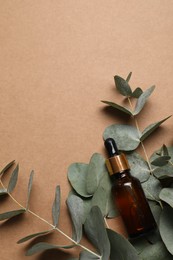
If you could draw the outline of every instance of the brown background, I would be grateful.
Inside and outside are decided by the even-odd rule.
[[[62,199],[60,226],[64,231],[70,235],[71,231],[69,219],[66,210],[65,200],[70,189],[67,179],[67,167],[74,162],[88,162],[94,152],[104,153],[102,138],[102,134],[106,126],[125,121],[116,113],[109,112],[99,100],[105,99],[121,103],[123,98],[115,92],[113,77],[116,74],[126,77],[129,72],[133,72],[131,83],[134,87],[141,86],[144,90],[154,84],[157,88],[139,118],[139,122],[141,129],[152,123],[172,114],[173,84],[172,70],[173,66],[173,0],[156,0],[148,1],[137,0],[127,1],[112,1],[95,0],[91,1],[67,0],[63,1],[53,0],[24,1],[16,0],[0,0],[0,141],[1,155],[0,164],[1,168],[7,163],[14,159],[20,163],[20,177],[14,195],[17,200],[24,205],[26,198],[26,189],[30,170],[35,169],[34,185],[31,201],[31,209],[42,217],[51,222],[51,208],[56,184],[61,185]],[[16,241],[20,238],[31,233],[48,229],[47,225],[29,215],[22,218],[0,224],[0,251],[2,260],[16,260],[25,259],[24,253],[29,244],[17,245]],[[168,145],[173,144],[172,131],[173,122],[170,118],[159,131],[145,142],[149,154],[164,143]],[[64,259],[64,255],[53,251],[29,257],[33,260],[56,259]],[[1,203],[0,212],[16,208],[15,204],[8,200]],[[61,244],[66,242],[60,235],[49,237],[47,241]],[[118,221],[110,221],[110,226],[120,232],[122,228]]]

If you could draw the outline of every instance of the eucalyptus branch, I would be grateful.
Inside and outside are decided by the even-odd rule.
[[[148,155],[146,151],[146,149],[142,140],[140,140],[141,145],[146,159],[148,166],[150,170],[150,173],[152,173],[152,169],[149,159]],[[138,122],[136,118],[136,116],[132,115],[132,117],[134,120],[136,127],[138,131],[140,137],[141,130],[140,132],[140,130]],[[127,97],[130,106],[133,111],[133,107],[129,96],[128,99]]]
[[[138,238],[139,245],[133,245],[125,238],[109,228],[106,218],[113,218],[119,215],[113,200],[111,198],[111,189],[112,185],[105,165],[105,159],[100,153],[94,153],[91,157],[89,163],[74,163],[69,166],[67,176],[72,188],[66,201],[73,227],[72,237],[68,235],[58,227],[58,223],[60,212],[60,186],[56,186],[55,197],[52,208],[52,212],[53,222],[51,223],[34,212],[29,209],[29,200],[32,187],[33,177],[34,172],[32,171],[29,179],[27,200],[25,208],[20,202],[18,202],[12,194],[17,182],[19,167],[18,165],[13,171],[7,189],[2,181],[2,175],[6,171],[13,165],[14,161],[8,163],[0,173],[0,197],[8,195],[11,199],[20,209],[6,212],[0,214],[0,220],[5,220],[27,212],[46,224],[51,227],[49,230],[29,235],[19,240],[18,243],[22,243],[39,236],[47,234],[55,230],[70,241],[73,245],[54,245],[42,242],[34,244],[26,253],[26,255],[32,255],[41,251],[56,248],[69,248],[77,246],[84,250],[80,251],[79,260],[92,259],[113,260],[119,258],[127,259],[127,251],[128,253],[128,260],[156,258],[172,259],[173,251],[172,243],[169,242],[173,240],[173,225],[170,220],[173,216],[173,187],[171,182],[172,178],[173,154],[173,147],[166,147],[166,145],[156,151],[149,157],[143,142],[152,133],[165,121],[171,116],[169,116],[159,121],[149,124],[141,133],[138,121],[136,117],[142,110],[144,106],[155,87],[153,86],[144,91],[140,88],[132,89],[128,83],[131,76],[131,72],[125,80],[119,76],[114,76],[116,88],[122,96],[127,98],[129,104],[128,108],[113,102],[107,101],[102,102],[132,117],[135,126],[123,124],[116,124],[108,126],[103,133],[104,140],[110,137],[117,141],[118,148],[122,151],[126,152],[135,151],[140,144],[145,155],[145,159],[140,156],[137,152],[127,153],[128,160],[134,176],[140,180],[147,199],[149,200],[153,214],[158,224],[158,234],[148,235],[146,240]],[[97,251],[97,253],[90,249],[80,243],[83,233],[83,227],[88,238]],[[134,110],[132,105],[131,98],[136,98],[136,104]],[[140,252],[137,252],[140,248]]]
[[[79,243],[78,243],[65,233],[60,229],[49,222],[48,221],[41,217],[37,214],[29,209],[26,211],[29,212],[29,213],[43,222],[47,224],[54,230],[58,231],[60,233],[70,241],[75,244],[75,245],[80,247],[93,255],[99,258],[100,260],[100,255],[99,255],[83,245]],[[7,193],[12,200],[12,201],[16,203],[16,205],[20,207],[22,209],[26,210],[26,208],[21,204],[8,192]],[[6,188],[1,179],[0,178],[0,183],[2,187],[2,188],[6,189]]]

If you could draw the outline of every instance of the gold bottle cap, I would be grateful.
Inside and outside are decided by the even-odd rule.
[[[106,165],[108,169],[109,174],[111,175],[121,172],[125,170],[129,170],[130,168],[129,164],[124,154],[122,152],[120,155],[116,155],[106,160]]]

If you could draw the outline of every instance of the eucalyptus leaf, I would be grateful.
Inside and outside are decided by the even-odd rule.
[[[90,197],[93,195],[89,194],[88,194],[86,186],[86,180],[87,176],[88,164],[82,163],[74,163],[70,165],[68,169],[68,178],[72,186],[76,192],[80,195],[84,197]]]
[[[76,245],[55,245],[43,242],[39,242],[41,243],[38,243],[34,245],[28,250],[27,249],[26,256],[30,256],[43,251],[53,249],[69,249],[75,246]]]
[[[52,210],[53,224],[56,228],[58,226],[60,211],[60,199],[61,197],[60,194],[61,196],[60,192],[60,188],[59,184],[56,188],[55,193],[55,197],[52,208]]]
[[[133,115],[136,115],[140,113],[144,106],[147,100],[154,90],[155,86],[153,86],[151,87],[142,93],[137,101],[134,112],[133,111]]]
[[[159,195],[162,188],[160,183],[159,180],[157,180],[152,174],[147,181],[143,183],[142,182],[142,186],[146,196],[149,200],[158,201],[159,201]]]
[[[91,157],[90,160],[89,165],[92,164],[96,165],[95,166],[95,173],[97,177],[97,182],[98,184],[107,171],[105,163],[105,159],[102,155],[98,153],[94,153]]]
[[[0,221],[2,221],[8,219],[9,219],[18,215],[20,215],[26,212],[26,210],[24,209],[18,209],[20,210],[15,210],[3,213],[0,214]]]
[[[134,127],[133,126],[125,125],[114,124],[107,127],[104,132],[103,135],[104,140],[105,140],[110,137],[111,138],[113,138],[116,142],[119,150],[128,151],[132,151],[136,149],[139,146],[140,142],[141,133]]]
[[[97,206],[93,206],[95,207],[92,207],[90,212],[84,224],[85,233],[89,239],[99,252],[100,255],[102,260],[107,260],[109,259],[110,251],[110,245],[106,230],[105,228],[103,219],[102,214],[100,210]]]
[[[111,190],[110,191],[111,192],[108,192],[107,208],[107,209],[106,213],[107,211],[107,213],[106,217],[110,219],[119,216],[119,212],[113,200],[113,198]]]
[[[80,259],[75,257],[71,257],[66,260],[78,260]]]
[[[32,187],[34,172],[35,171],[31,171],[28,185],[28,192],[27,197],[26,210],[28,210],[29,206],[29,201]]]
[[[161,155],[168,156],[169,156],[169,152],[167,147],[164,143],[161,149]]]
[[[9,163],[1,170],[0,175],[0,176],[4,174],[13,164],[14,166],[15,160],[14,160]]]
[[[14,189],[17,183],[19,168],[18,164],[12,173],[8,186],[7,190],[9,194],[10,193],[14,190]]]
[[[34,238],[46,235],[50,233],[51,231],[52,233],[52,229],[50,230],[39,232],[32,234],[29,235],[24,237],[16,242],[19,243],[17,244],[23,243]]]
[[[150,245],[146,238],[143,236],[142,236],[137,239],[133,239],[130,241],[128,241],[132,244],[136,251],[138,255],[149,245]]]
[[[78,198],[82,199],[83,203],[83,213],[84,211],[83,215],[83,219],[82,223],[84,224],[85,221],[90,211],[91,207],[92,198],[91,197],[89,198],[80,197]],[[68,195],[68,199],[71,195],[80,196],[73,190],[71,190]]]
[[[156,203],[153,201],[149,201],[150,208],[151,210],[155,220],[157,224],[159,224],[160,218],[160,217],[162,210],[160,206],[159,207],[158,203]]]
[[[73,225],[73,239],[78,243],[79,243],[82,237],[82,227],[84,215],[84,210],[83,203],[82,199],[75,195],[72,195],[68,197],[66,202],[69,210]]]
[[[161,155],[165,155],[163,153],[163,147],[161,147],[161,148],[157,150],[151,155],[150,160],[151,161],[152,161],[161,156]],[[173,146],[169,146],[171,147],[167,147],[167,151],[169,156],[173,159]],[[170,164],[171,166],[171,163]]]
[[[167,165],[160,167],[155,168],[153,171],[154,176],[159,179],[172,178],[173,178],[173,169],[172,165],[168,164]]]
[[[164,166],[165,166],[171,158],[171,157],[167,155],[162,155],[164,156],[161,156],[157,158],[152,161],[151,162],[152,165],[157,166],[161,166],[159,167]]]
[[[106,205],[107,207],[108,194],[105,189],[101,186],[100,185],[94,194],[91,202],[91,206],[97,206],[99,207],[101,211],[103,216],[106,216],[107,215],[107,211],[105,210],[107,210]]]
[[[87,260],[100,259],[100,257],[98,257],[91,253],[87,251],[82,251],[80,254],[79,260]]]
[[[114,259],[123,260],[139,260],[140,258],[137,253],[137,252],[133,246],[131,245],[129,241],[119,234],[112,230],[108,229],[107,228],[107,232],[111,247],[110,260],[116,260]]]
[[[97,166],[92,162],[91,162],[88,167],[86,179],[86,187],[87,193],[93,195],[96,190],[98,185],[97,176],[97,168],[96,170]]]
[[[166,202],[167,203],[173,208],[173,188],[163,188],[160,193],[159,196],[161,200]]]
[[[162,213],[161,212],[160,223],[159,228],[162,239],[165,245],[169,252],[173,255],[173,247],[172,243],[173,239],[173,208],[172,208],[169,206],[165,207],[164,206]]]
[[[126,156],[130,166],[132,175],[140,180],[140,182],[144,182],[147,181],[150,175],[150,170],[147,163],[138,153],[134,152],[132,153],[126,155]]]
[[[137,87],[139,88],[136,88],[133,92],[131,96],[135,98],[139,98],[143,92],[141,88]]]
[[[127,77],[126,80],[128,82],[129,82],[132,75],[132,72],[130,72]]]
[[[153,201],[149,201],[149,203],[152,213],[157,224],[158,225],[159,225],[160,217],[162,210],[160,206]],[[158,242],[159,241],[161,241],[161,238],[159,230],[157,228],[147,234],[146,237],[147,241],[148,241],[152,244],[154,244]]]
[[[2,188],[1,190],[0,188],[0,196],[3,196],[8,194],[7,189]]]
[[[142,141],[143,141],[151,134],[164,122],[172,116],[169,116],[167,117],[162,120],[151,124],[147,127],[146,127],[142,133],[142,135],[140,139]]]
[[[106,216],[110,218],[111,218],[115,217],[119,215],[119,213],[115,206],[115,203],[113,201],[111,189],[112,187],[112,183],[109,175],[107,171],[105,171],[103,176],[100,181],[99,185],[100,189],[102,187],[104,190],[106,194],[107,195],[105,195],[107,199],[106,208]]]
[[[101,102],[102,102],[110,106],[111,107],[112,107],[122,112],[123,112],[128,115],[132,115],[133,114],[131,110],[127,108],[116,103],[110,101],[106,101],[102,100]]]
[[[154,259],[161,260],[172,260],[173,258],[169,253],[166,248],[164,244],[162,244],[164,243],[160,241],[154,244],[151,244],[146,247],[140,255],[143,260],[153,260],[151,259],[156,260]]]
[[[117,89],[120,93],[121,94],[124,96],[128,97],[131,96],[132,92],[132,91],[127,81],[121,77],[116,75],[115,77],[114,75],[114,79],[115,83]]]

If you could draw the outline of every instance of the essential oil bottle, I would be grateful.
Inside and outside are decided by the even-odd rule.
[[[119,151],[113,138],[109,138],[105,140],[105,146],[107,150],[109,157],[110,158],[106,160],[106,164],[112,181],[112,192],[114,201],[119,211],[125,225],[130,238],[135,238],[141,235],[144,235],[150,231],[156,228],[156,223],[153,216],[148,203],[141,185],[139,180],[131,175],[129,165],[127,160],[124,154],[119,152]]]

